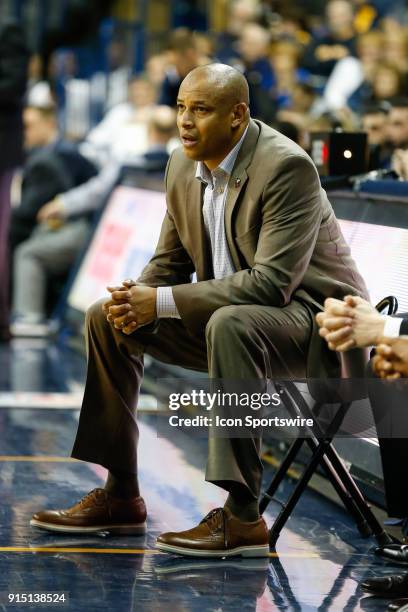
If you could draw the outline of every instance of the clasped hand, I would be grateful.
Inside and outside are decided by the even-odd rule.
[[[408,377],[408,337],[402,336],[397,338],[383,338],[376,349],[376,354],[373,360],[373,369],[379,377],[391,380],[402,377]]]
[[[103,310],[109,323],[110,323],[117,329],[128,335],[134,332],[137,328],[152,322],[156,319],[156,295],[157,291],[155,288],[138,285],[132,280],[124,280],[121,286],[107,288],[111,295],[109,300],[103,304]]]
[[[357,296],[346,296],[343,301],[332,298],[325,299],[324,310],[315,317],[320,328],[319,333],[327,342],[330,349],[343,352],[353,348],[376,345],[383,335],[385,323],[384,319],[370,303]]]
[[[376,346],[376,354],[372,364],[375,372],[380,378],[393,379],[408,376],[408,336],[402,336],[395,338],[384,337],[385,320],[375,308],[368,302],[357,296],[346,296],[343,301],[332,298],[325,299],[324,310],[315,317],[320,328],[319,333],[327,342],[330,349],[342,352],[358,347]]]

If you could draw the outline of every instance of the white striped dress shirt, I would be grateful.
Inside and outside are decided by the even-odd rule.
[[[209,170],[203,162],[198,161],[195,177],[205,184],[203,211],[204,224],[211,247],[213,270],[215,279],[220,279],[232,274],[236,271],[232,261],[226,238],[224,213],[229,181],[235,162],[247,132],[247,128],[239,141],[218,166],[213,171]],[[173,296],[172,287],[157,287],[157,302],[156,309],[158,318],[180,318]]]

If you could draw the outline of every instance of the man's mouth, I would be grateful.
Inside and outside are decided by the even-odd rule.
[[[189,135],[182,135],[181,138],[182,143],[184,147],[189,148],[194,147],[198,142],[199,141],[195,138]]]

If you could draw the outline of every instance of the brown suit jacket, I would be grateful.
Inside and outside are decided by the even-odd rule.
[[[225,212],[225,226],[228,245],[237,273],[220,280],[213,279],[210,247],[205,232],[202,212],[203,186],[195,176],[196,162],[188,159],[179,148],[170,157],[166,175],[167,210],[155,254],[142,272],[139,282],[152,286],[174,286],[173,295],[184,325],[194,334],[201,334],[213,312],[226,305],[258,304],[282,307],[294,299],[306,304],[312,314],[321,309],[326,296],[341,298],[348,294],[357,294],[367,298],[365,283],[357,270],[325,192],[321,187],[317,171],[310,157],[296,144],[260,121],[252,120],[229,181]],[[314,362],[328,361],[321,369],[312,368],[313,375],[338,373],[338,358],[315,333],[311,342],[310,355]],[[195,270],[199,282],[191,284],[191,276]]]

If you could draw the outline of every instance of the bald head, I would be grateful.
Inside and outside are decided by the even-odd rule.
[[[207,88],[215,95],[217,99],[227,102],[232,106],[236,104],[243,103],[249,106],[249,95],[248,84],[244,76],[237,70],[225,64],[217,63],[196,67],[185,78],[182,85],[187,84],[190,86],[196,83]]]
[[[186,156],[197,161],[203,161],[211,171],[216,168],[232,148],[237,144],[244,132],[249,122],[248,93],[248,85],[242,74],[229,66],[222,64],[210,64],[195,68],[185,78],[180,86],[177,102],[177,124]]]

